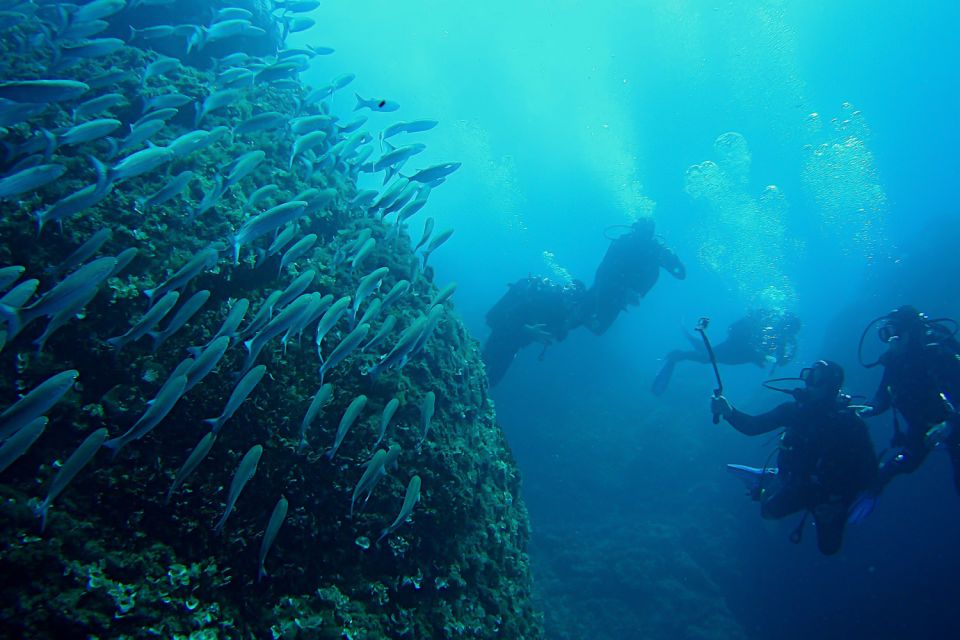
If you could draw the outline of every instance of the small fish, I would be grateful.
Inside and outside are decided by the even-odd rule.
[[[208,247],[198,252],[182,267],[169,278],[158,286],[144,292],[149,299],[157,299],[170,291],[182,288],[194,278],[204,271],[214,266],[219,258],[216,247]]]
[[[45,103],[62,102],[72,100],[87,92],[91,88],[86,84],[75,80],[57,79],[41,79],[37,80],[27,80],[0,82],[0,99],[8,100],[21,103]]]
[[[323,131],[318,130],[306,134],[295,139],[292,148],[288,166],[292,168],[293,164],[297,157],[319,146],[325,141],[327,134]]]
[[[199,465],[208,454],[216,440],[216,436],[211,432],[209,432],[203,436],[199,442],[194,448],[177,473],[173,482],[165,497],[164,504],[169,504],[173,495],[186,479]]]
[[[138,420],[122,435],[102,443],[104,446],[113,450],[115,457],[123,447],[130,442],[140,439],[157,426],[172,410],[182,397],[185,391],[187,379],[186,375],[179,375],[168,380],[158,392],[155,398],[148,403],[148,407]],[[192,366],[192,359],[188,361]]]
[[[366,337],[370,328],[368,324],[361,324],[341,341],[333,351],[323,362],[319,371],[319,377],[321,384],[327,371],[332,369],[355,350]]]
[[[75,22],[69,25],[62,31],[57,34],[58,40],[82,40],[87,39],[104,31],[110,26],[108,21],[103,20],[89,20],[91,21]]]
[[[396,343],[387,355],[372,367],[367,370],[365,374],[375,378],[384,372],[396,367],[404,366],[428,323],[427,316],[420,316],[405,329]]]
[[[363,108],[367,108],[372,111],[385,112],[390,112],[398,110],[400,105],[396,102],[381,98],[365,99],[355,92],[356,102],[354,112]]]
[[[259,555],[258,581],[267,575],[264,565],[266,557],[286,517],[288,509],[288,500],[282,495],[273,510],[264,533],[260,548]]]
[[[171,200],[181,193],[187,188],[194,177],[194,172],[190,170],[186,170],[169,179],[162,188],[152,195],[146,198],[139,198],[136,200],[138,209],[146,212],[149,208],[161,205]]]
[[[430,255],[450,238],[453,233],[454,229],[446,229],[435,236],[428,244],[424,250],[423,254],[422,267],[424,269],[426,268],[428,259]]]
[[[427,306],[432,307],[435,305],[443,303],[451,297],[457,288],[457,284],[455,282],[449,284],[437,293]]]
[[[261,150],[255,150],[246,153],[237,158],[227,169],[227,176],[224,184],[224,188],[228,188],[232,186],[254,171],[266,157],[266,153]]]
[[[107,339],[106,343],[115,349],[120,350],[127,344],[138,340],[152,330],[170,311],[176,305],[180,295],[177,291],[170,291],[165,294],[151,307],[144,314],[127,332],[122,335]]]
[[[387,450],[379,449],[367,463],[364,472],[356,485],[352,495],[349,516],[352,519],[353,514],[356,501],[360,494],[369,489],[374,480],[383,472],[383,466],[387,456]],[[368,492],[367,499],[369,498],[370,493]]]
[[[48,378],[3,412],[0,416],[0,441],[5,440],[21,429],[49,411],[73,386],[80,373],[75,370],[67,370]]]
[[[342,417],[338,427],[333,446],[326,454],[328,459],[332,460],[343,441],[349,430],[362,411],[367,401],[367,397],[362,394],[353,399]]]
[[[395,148],[382,156],[374,163],[373,167],[375,171],[383,171],[405,162],[415,155],[420,153],[426,149],[426,145],[418,143]]]
[[[130,27],[130,37],[128,41],[131,42],[138,40],[150,41],[151,40],[161,40],[175,36],[176,30],[174,26],[168,25],[157,25],[149,27],[139,28]]]
[[[182,135],[170,142],[167,148],[171,150],[177,158],[183,158],[198,150],[203,148],[209,144],[210,132],[205,130],[195,130]]]
[[[362,208],[367,208],[374,200],[379,193],[375,190],[363,190],[358,192],[356,196],[351,201],[352,205]]]
[[[256,72],[255,77],[255,82],[260,83],[267,84],[290,79],[297,73],[302,70],[300,62],[294,61],[280,61],[276,63],[267,65]]]
[[[236,335],[238,340],[244,340],[260,331],[271,319],[276,302],[282,293],[282,290],[275,290],[264,300],[257,312],[248,325]]]
[[[296,118],[290,121],[290,128],[291,132],[298,136],[322,130],[329,132],[330,128],[337,119],[333,116],[323,114],[319,115],[313,115]]]
[[[237,7],[226,7],[216,10],[216,22],[219,22],[229,20],[242,20],[251,21],[254,17],[252,11]]]
[[[408,179],[401,177],[390,184],[370,205],[371,209],[383,208],[391,205],[410,184]]]
[[[130,133],[122,140],[116,144],[116,153],[123,153],[138,147],[148,141],[165,128],[166,124],[163,119],[149,119],[145,121],[139,121],[131,125]],[[151,151],[155,149],[162,149],[162,147],[151,147],[144,151]]]
[[[86,101],[76,106],[73,110],[73,117],[74,121],[102,114],[115,108],[124,106],[128,104],[126,99],[121,93],[109,93]]]
[[[284,308],[291,302],[302,294],[312,283],[316,279],[317,271],[309,268],[292,281],[282,293],[276,304],[278,308]]]
[[[351,260],[351,271],[353,271],[361,264],[365,257],[371,253],[375,245],[375,240],[372,238],[368,238],[359,248]]]
[[[54,277],[59,277],[60,274],[67,272],[84,263],[91,257],[98,252],[105,242],[109,241],[112,237],[112,230],[108,228],[104,228],[94,234],[72,253],[64,259],[51,267],[45,272]]]
[[[46,103],[35,104],[29,103],[20,103],[5,99],[0,99],[0,126],[7,127],[11,127],[34,118],[46,110],[49,105]]]
[[[435,393],[432,391],[426,393],[422,401],[421,408],[421,419],[420,423],[421,429],[421,434],[420,443],[422,444],[426,439],[430,429],[432,420],[435,410]]]
[[[113,15],[124,9],[127,3],[126,0],[93,0],[75,9],[70,17],[72,22],[76,23],[105,18]]]
[[[287,250],[283,255],[280,262],[278,273],[282,273],[285,268],[292,264],[298,259],[312,249],[318,239],[317,234],[312,233],[303,237]]]
[[[165,328],[161,331],[151,331],[147,333],[155,340],[151,350],[156,352],[159,348],[167,339],[178,331],[205,305],[211,294],[209,290],[200,290],[183,303],[180,309],[178,309]]]
[[[72,306],[80,299],[89,299],[90,293],[103,283],[116,266],[116,257],[102,257],[82,266],[41,296],[39,300],[29,307],[23,308],[18,311],[4,310],[7,317],[9,337],[13,337],[34,320],[41,317],[52,317],[64,309]]]
[[[241,92],[236,89],[224,89],[212,92],[204,101],[201,108],[198,110],[196,120],[194,124],[198,126],[209,113],[228,107],[240,100],[242,96]]]
[[[355,318],[364,299],[381,286],[383,278],[390,273],[388,267],[381,267],[376,269],[363,278],[361,280],[355,293],[351,316]]]
[[[218,434],[224,424],[236,411],[243,402],[253,391],[262,379],[266,372],[266,366],[262,365],[255,366],[243,376],[234,389],[229,398],[221,415],[216,418],[206,419],[205,422],[211,426],[211,430],[214,434]]]
[[[267,324],[262,330],[244,343],[248,353],[240,371],[246,371],[252,366],[264,346],[272,339],[282,334],[289,334],[292,328],[295,332],[303,313],[309,306],[313,298],[312,294],[305,294],[300,296],[271,320]]]
[[[248,299],[242,297],[232,305],[228,313],[220,327],[205,347],[191,347],[187,350],[196,357],[205,349],[210,347],[216,341],[221,338],[226,337],[232,339],[237,337],[237,329],[245,316],[250,304]]]
[[[122,40],[117,38],[99,38],[86,40],[74,45],[66,45],[61,47],[59,60],[53,65],[53,69],[64,69],[84,60],[102,57],[110,54],[124,47],[126,43]]]
[[[100,428],[90,434],[68,458],[60,468],[52,482],[45,499],[36,509],[36,515],[41,518],[41,531],[45,530],[46,516],[52,503],[69,484],[78,473],[91,461],[106,439],[108,429]]]
[[[389,205],[384,207],[381,213],[381,218],[384,218],[390,214],[400,209],[412,199],[421,186],[416,183],[411,182],[405,187]]]
[[[24,454],[43,433],[49,420],[44,416],[40,416],[24,426],[4,442],[0,450],[0,474]]]
[[[76,145],[100,139],[108,135],[118,128],[122,124],[119,120],[108,118],[89,121],[75,126],[56,136],[58,143],[62,145]]]
[[[242,135],[247,135],[277,129],[283,127],[286,123],[286,116],[276,111],[268,111],[253,116],[234,127],[234,133]]]
[[[177,109],[193,102],[193,98],[183,94],[174,92],[155,96],[144,100],[141,113],[145,114],[154,111],[175,108]]]
[[[163,57],[159,57],[158,59],[148,64],[145,69],[141,81],[141,85],[145,86],[147,82],[150,78],[160,78],[180,69],[180,62],[177,58]]]
[[[428,197],[432,190],[429,185],[422,185],[418,191],[416,197],[401,208],[398,214],[397,223],[401,224],[411,217],[426,205]]]
[[[97,89],[120,84],[128,80],[132,74],[127,70],[114,69],[98,74],[86,81],[91,89]]]
[[[205,191],[201,200],[196,207],[190,214],[189,219],[192,219],[205,213],[215,207],[226,190],[223,177],[219,174],[214,177],[213,184]]]
[[[124,250],[116,256],[116,263],[108,278],[114,277],[125,270],[125,269],[135,258],[138,255],[139,251],[136,247],[131,247]]]
[[[385,340],[395,327],[397,320],[396,316],[390,315],[382,324],[380,328],[374,336],[365,345],[361,347],[361,353],[370,351],[380,345]]]
[[[215,339],[197,356],[193,365],[187,372],[187,385],[184,393],[189,391],[203,380],[216,366],[222,358],[230,342],[230,338],[226,336],[222,336]]]
[[[5,291],[16,282],[17,282],[25,271],[25,267],[18,265],[0,268],[0,293]]]
[[[223,39],[240,35],[252,26],[249,19],[236,18],[216,22],[205,29],[202,44],[203,46]]]
[[[317,334],[316,343],[318,352],[322,361],[321,346],[322,340],[326,335],[336,324],[339,319],[348,308],[351,300],[350,296],[344,296],[339,299],[330,307],[319,321],[317,328]]]
[[[168,148],[156,146],[145,149],[128,156],[109,169],[109,180],[114,183],[129,179],[150,172],[171,161],[174,157],[173,151]]]
[[[43,164],[24,169],[18,172],[0,179],[0,200],[17,196],[26,192],[35,190],[61,177],[66,170],[65,166],[58,164]]]
[[[381,417],[379,434],[377,440],[373,446],[375,448],[383,441],[390,423],[396,411],[399,407],[399,401],[396,397],[389,401],[385,407]]]
[[[405,522],[412,512],[415,506],[420,501],[421,479],[418,475],[414,475],[409,482],[402,507],[396,519],[391,525],[384,529],[377,541],[378,545],[381,540],[395,531]]]
[[[261,445],[257,444],[252,447],[243,457],[233,478],[229,491],[224,514],[214,528],[214,534],[220,534],[235,505],[236,501],[246,485],[250,480],[255,475],[259,461],[262,455],[263,449]]]
[[[403,133],[423,132],[434,128],[438,123],[438,121],[432,120],[420,120],[416,121],[404,121],[398,122],[385,128],[380,135],[381,140],[385,140],[398,134]]]
[[[333,392],[333,385],[329,383],[322,384],[314,396],[301,423],[300,432],[300,440],[298,446],[298,451],[302,451],[307,444],[307,439],[306,435],[308,430],[320,412],[332,398]]]
[[[373,299],[364,312],[359,321],[360,324],[371,324],[376,320],[380,313],[381,309],[381,301],[378,299]]]
[[[434,226],[434,219],[430,216],[425,222],[423,232],[420,239],[413,249],[414,253],[429,240],[430,236],[432,233]]]
[[[308,204],[302,201],[291,201],[276,206],[248,220],[234,236],[234,264],[238,264],[240,248],[245,244],[254,240],[265,234],[270,232],[289,222],[298,219]]]
[[[233,88],[248,87],[254,84],[256,76],[255,72],[249,69],[241,67],[232,67],[219,74],[217,78],[217,86],[224,88]]]
[[[280,190],[279,186],[271,183],[272,184],[265,185],[257,189],[246,198],[246,203],[243,207],[244,211],[255,209],[260,202],[277,194]]]
[[[431,183],[444,178],[459,169],[462,163],[458,162],[444,163],[430,166],[421,170],[409,177],[410,182]]]
[[[39,280],[35,279],[29,279],[20,283],[1,298],[0,299],[0,305],[7,308],[17,310],[24,306],[35,293],[39,286]]]

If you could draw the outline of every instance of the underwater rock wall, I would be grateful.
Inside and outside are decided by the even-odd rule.
[[[438,291],[425,257],[450,235],[439,233],[418,256],[400,218],[413,216],[444,177],[431,172],[379,193],[358,192],[356,180],[374,149],[360,119],[342,123],[295,77],[310,50],[261,58],[223,50],[227,39],[164,63],[190,36],[110,42],[94,33],[66,41],[62,32],[95,30],[87,22],[103,19],[107,31],[155,28],[151,15],[175,16],[166,2],[98,2],[109,14],[78,19],[76,7],[15,2],[4,19],[0,71],[0,195],[0,267],[6,267],[0,301],[0,419],[6,467],[0,476],[0,565],[4,634],[9,637],[332,638],[540,638],[541,622],[533,607],[527,553],[528,524],[517,469],[496,420],[477,347],[452,310],[449,286]],[[53,389],[43,381],[75,369],[76,383]],[[206,35],[217,28],[218,14],[211,9],[195,27]],[[17,457],[28,427],[41,434]],[[18,85],[17,81],[80,81],[76,84]],[[384,412],[395,398],[399,404],[382,432]],[[158,55],[153,42],[171,47]]]

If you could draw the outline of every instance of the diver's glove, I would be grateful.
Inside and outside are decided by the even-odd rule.
[[[733,414],[733,408],[730,402],[724,396],[720,395],[720,396],[711,397],[711,411],[713,415],[719,415],[727,419],[729,419]]]

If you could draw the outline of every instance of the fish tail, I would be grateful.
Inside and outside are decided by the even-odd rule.
[[[45,500],[35,510],[35,514],[41,521],[40,530],[42,534],[45,530],[47,516],[50,504]]]
[[[361,94],[355,92],[356,101],[357,101],[354,111],[357,111],[361,109],[365,106],[367,101],[359,95]]]

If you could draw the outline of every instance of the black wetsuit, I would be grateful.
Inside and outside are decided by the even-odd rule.
[[[493,387],[502,379],[519,350],[532,343],[537,342],[547,345],[564,340],[570,329],[580,325],[583,289],[580,283],[563,286],[543,278],[529,277],[510,285],[508,292],[486,313],[486,321],[492,332],[484,345],[483,354],[489,381]]]
[[[783,427],[778,457],[779,472],[771,486],[764,487],[760,498],[762,518],[779,519],[798,512],[810,512],[814,518],[820,551],[827,556],[840,550],[849,509],[860,494],[876,485],[877,459],[865,424],[853,411],[841,406],[787,402],[766,413],[754,416],[736,410],[728,420],[735,429],[747,435],[761,435]]]
[[[905,430],[895,432],[893,444],[899,454],[883,464],[880,470],[880,486],[881,490],[896,475],[914,472],[921,465],[930,451],[925,441],[927,432],[934,426],[946,421],[952,426],[952,432],[944,443],[952,463],[955,489],[960,494],[960,421],[951,403],[960,401],[960,346],[951,338],[944,338],[928,343],[922,343],[937,336],[927,334],[919,343],[906,345],[901,352],[889,351],[882,356],[880,361],[884,368],[883,377],[871,403],[870,415],[878,415],[893,407],[902,417],[906,425]]]
[[[725,340],[712,346],[717,363],[733,365],[752,364],[762,367],[771,362],[778,367],[790,363],[796,352],[796,336],[800,326],[799,320],[793,314],[764,309],[757,309],[730,325]],[[665,392],[676,364],[683,361],[710,363],[709,357],[701,337],[687,334],[692,350],[675,350],[666,355],[662,367],[652,384],[652,392],[658,396]]]
[[[643,230],[634,230],[612,241],[595,274],[594,283],[589,292],[592,309],[591,317],[584,323],[592,332],[598,335],[605,333],[628,304],[636,305],[655,285],[662,267],[679,279],[685,278],[685,269],[675,253],[664,245],[659,239],[652,235],[652,226]]]

